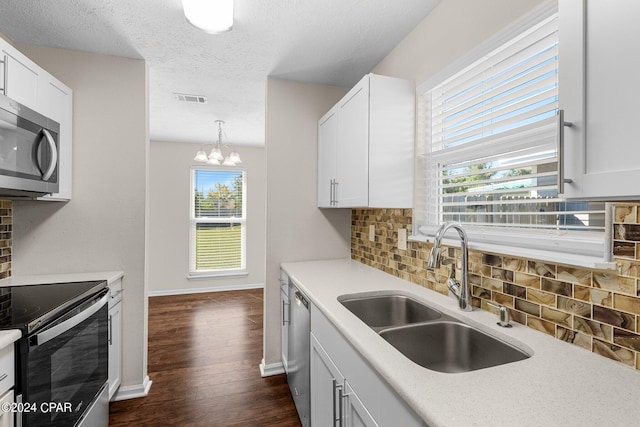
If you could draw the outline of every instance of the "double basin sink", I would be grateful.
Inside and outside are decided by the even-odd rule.
[[[467,372],[519,361],[531,357],[527,353],[509,344],[459,320],[447,315],[408,296],[397,294],[357,294],[338,296],[338,301],[400,352],[415,363],[427,369],[447,373]]]

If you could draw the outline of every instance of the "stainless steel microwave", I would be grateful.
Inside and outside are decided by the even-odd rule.
[[[57,192],[59,188],[59,124],[5,96],[0,94],[0,196],[15,197],[36,197]]]

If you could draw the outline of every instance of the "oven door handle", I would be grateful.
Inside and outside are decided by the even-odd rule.
[[[34,336],[35,346],[39,346],[56,337],[76,326],[90,317],[100,310],[104,306],[107,304],[110,296],[108,291],[97,302],[90,307],[74,316]]]

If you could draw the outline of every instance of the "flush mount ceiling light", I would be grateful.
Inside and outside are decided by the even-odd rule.
[[[211,165],[235,166],[240,163],[242,163],[238,152],[229,144],[222,141],[223,134],[226,136],[222,129],[222,125],[226,123],[221,120],[216,120],[215,123],[218,124],[218,141],[214,145],[208,156],[204,149],[204,143],[202,146],[201,150],[199,150],[193,160]],[[226,151],[230,154],[225,155]]]
[[[233,26],[233,18],[234,0],[182,0],[183,9],[186,18],[191,24],[209,34],[218,34],[231,30]]]

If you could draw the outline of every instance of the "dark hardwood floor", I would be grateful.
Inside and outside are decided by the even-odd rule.
[[[261,378],[258,366],[262,357],[263,335],[263,291],[256,290],[219,292],[174,296],[153,297],[149,299],[148,373],[153,383],[148,397],[110,403],[110,427],[135,426],[301,426],[284,375]]]

